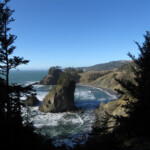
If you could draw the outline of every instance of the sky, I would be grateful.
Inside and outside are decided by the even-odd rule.
[[[12,29],[10,33],[17,35],[17,39],[14,44],[16,48],[13,55],[23,57],[31,62],[27,65],[22,65],[20,69],[47,69],[52,66],[73,67],[89,66],[116,60],[130,60],[126,53],[130,52],[137,57],[139,52],[135,42],[138,41],[141,45],[144,41],[143,35],[148,31],[150,31],[150,0],[12,0],[9,4],[10,8],[15,9],[13,16],[16,20],[10,25]]]

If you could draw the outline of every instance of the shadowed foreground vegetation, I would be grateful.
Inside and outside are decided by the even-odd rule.
[[[150,111],[150,34],[148,31],[145,36],[144,35],[145,41],[141,47],[140,44],[136,42],[140,52],[139,56],[137,59],[132,55],[129,52],[129,55],[132,59],[134,61],[134,65],[132,65],[132,71],[135,73],[134,82],[131,80],[120,79],[122,80],[116,78],[116,81],[122,86],[123,90],[116,90],[122,95],[122,99],[126,102],[126,105],[121,106],[125,109],[127,116],[111,116],[108,114],[103,120],[102,126],[100,127],[93,128],[93,131],[85,147],[77,146],[76,149],[102,149],[125,150],[149,150],[150,148],[150,115],[149,117]],[[113,130],[110,131],[107,125],[108,121],[110,117],[114,118],[116,123],[113,127]]]
[[[74,149],[81,150],[79,149],[94,150],[92,149],[99,150],[97,149],[106,150],[150,150],[150,82],[150,34],[148,31],[145,37],[145,41],[141,47],[138,42],[137,44],[141,54],[139,56],[137,59],[129,53],[129,55],[135,63],[131,68],[134,74],[134,81],[129,78],[117,78],[120,76],[117,74],[110,74],[113,72],[104,72],[104,74],[96,73],[88,78],[92,81],[99,78],[103,78],[103,76],[111,75],[121,86],[123,90],[118,90],[119,94],[123,95],[122,100],[125,96],[126,105],[121,107],[123,107],[126,109],[127,116],[111,116],[109,114],[103,119],[102,126],[97,127],[93,127],[93,131],[89,137],[88,142],[84,145],[76,145]],[[16,56],[10,57],[15,49],[14,42],[17,37],[14,35],[10,34],[9,24],[15,20],[11,16],[15,10],[11,10],[8,6],[8,2],[11,0],[4,0],[0,2],[0,68],[0,76],[1,74],[0,83],[0,146],[3,150],[7,149],[16,150],[40,150],[63,149],[68,149],[64,146],[57,148],[53,146],[52,141],[42,136],[35,133],[33,125],[28,122],[28,119],[23,122],[22,113],[22,104],[20,100],[22,96],[27,96],[35,93],[31,86],[26,87],[21,85],[11,84],[9,82],[9,73],[10,69],[15,68],[22,64],[27,64],[29,61],[21,57]],[[57,83],[65,85],[69,82],[64,82],[64,78],[69,78],[67,74],[71,75],[71,79],[78,80],[80,78],[73,78],[77,75],[73,68],[68,68],[64,71],[67,73],[62,75]],[[108,121],[110,117],[112,117],[116,120],[116,124],[112,128],[111,133],[107,125]],[[49,74],[54,74],[53,70],[49,70]],[[120,72],[124,71],[123,67]]]

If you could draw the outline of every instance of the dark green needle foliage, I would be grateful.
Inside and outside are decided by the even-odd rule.
[[[146,149],[150,148],[150,144],[147,144],[150,139],[149,137],[150,133],[150,32],[147,32],[144,36],[145,40],[142,46],[137,42],[136,43],[140,52],[138,58],[129,53],[130,58],[134,61],[135,65],[132,69],[135,75],[134,82],[127,80],[117,80],[125,90],[119,92],[125,95],[129,98],[126,99],[127,103],[125,107],[128,117],[117,117],[117,122],[119,126],[113,131],[119,134],[118,135],[124,144],[126,146],[131,148],[132,149]]]
[[[13,52],[14,52],[15,48],[15,47],[13,44],[17,37],[14,35],[10,33],[11,28],[9,28],[9,24],[15,20],[10,16],[13,14],[14,10],[11,10],[8,6],[8,4],[9,0],[3,0],[5,1],[0,2],[0,75],[4,78],[3,80],[5,81],[3,85],[4,87],[5,85],[5,91],[4,89],[3,94],[5,97],[5,101],[2,102],[3,108],[3,110],[5,110],[10,130],[11,128],[11,120],[13,120],[14,116],[16,117],[14,113],[18,114],[19,111],[21,114],[20,107],[20,101],[16,102],[18,98],[19,99],[20,99],[22,90],[21,91],[21,86],[13,85],[9,83],[9,73],[11,69],[15,68],[21,64],[26,64],[30,61],[26,60],[25,61],[22,57],[14,56],[15,57],[10,57]],[[16,110],[16,105],[19,108],[17,109]]]
[[[11,69],[15,69],[18,66],[22,64],[26,64],[30,61],[24,59],[23,57],[13,56],[12,58],[12,55],[16,47],[13,44],[17,37],[14,35],[10,33],[11,29],[9,25],[15,20],[11,17],[14,11],[10,9],[9,4],[10,0],[0,0],[0,149],[7,149],[11,148],[13,150],[23,149],[27,150],[36,149],[53,149],[53,147],[50,141],[45,140],[42,136],[37,135],[34,131],[32,124],[23,124],[22,112],[22,108],[21,97],[29,95],[33,93],[34,93],[34,91],[30,85],[26,87],[22,85],[13,84],[9,83],[9,73]]]
[[[125,99],[127,103],[124,107],[128,116],[127,117],[119,116],[114,116],[112,117],[116,120],[116,124],[113,128],[113,131],[104,133],[105,129],[108,125],[104,125],[104,129],[103,127],[94,128],[93,132],[86,144],[85,146],[79,146],[74,149],[90,149],[88,150],[94,149],[98,149],[105,150],[109,149],[114,150],[149,150],[150,148],[150,32],[147,32],[144,36],[145,40],[142,46],[137,42],[136,43],[139,49],[140,53],[138,57],[139,58],[136,58],[132,55],[130,53],[128,54],[132,59],[134,62],[132,69],[135,75],[134,81],[130,80],[122,80],[116,79],[116,81],[120,83],[123,88],[123,90],[118,90],[119,94],[122,94]]]

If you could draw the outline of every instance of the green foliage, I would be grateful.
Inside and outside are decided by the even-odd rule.
[[[105,133],[107,126],[107,119],[103,121],[106,121],[101,128],[96,128],[92,131],[94,132],[90,139],[86,143],[85,147],[79,147],[76,149],[92,149],[96,144],[96,149],[102,149],[127,150],[127,149],[132,150],[149,150],[150,148],[150,143],[149,145],[150,137],[150,116],[149,118],[150,110],[150,100],[149,102],[150,94],[150,34],[148,31],[147,34],[143,37],[145,37],[145,41],[141,47],[136,41],[136,43],[140,51],[139,57],[135,58],[134,56],[129,53],[129,55],[133,60],[132,67],[126,65],[121,68],[120,67],[120,71],[124,72],[124,68],[129,74],[131,70],[135,75],[134,79],[134,83],[132,80],[125,78],[117,79],[116,78],[117,82],[124,88],[118,93],[123,94],[124,99],[127,102],[125,106],[121,106],[126,110],[127,115],[126,117],[120,116],[113,116],[116,120],[116,124],[113,129],[113,131],[105,134]]]
[[[69,67],[64,69],[64,73],[68,74],[72,79],[73,80],[76,82],[78,82],[80,77],[80,75],[79,75],[77,70],[72,67]]]
[[[56,74],[56,73],[61,71],[61,67],[59,66],[54,66],[50,68],[48,72],[49,75],[53,75]]]
[[[69,82],[74,82],[72,76],[70,76],[70,75],[66,73],[62,73],[59,78],[57,84],[58,85],[64,86],[65,87],[69,85],[71,83]]]
[[[21,120],[21,108],[20,97],[24,94],[22,93],[27,93],[31,90],[30,86],[28,89],[20,86],[20,85],[9,84],[9,72],[12,68],[16,68],[18,66],[22,64],[26,64],[30,61],[26,60],[24,60],[23,57],[20,57],[16,56],[10,57],[10,55],[14,52],[15,48],[15,47],[13,44],[17,37],[14,35],[10,33],[11,28],[9,28],[9,24],[15,20],[11,17],[14,11],[15,10],[11,10],[8,6],[8,2],[11,0],[5,0],[2,2],[0,2],[0,21],[1,19],[0,26],[0,75],[4,78],[5,82],[5,101],[3,101],[4,105],[3,103],[4,108],[2,109],[8,110],[5,112],[8,119],[10,124],[11,121],[13,116],[18,115],[18,120]]]
[[[136,43],[139,49],[140,53],[138,58],[137,58],[129,53],[128,55],[131,57],[135,64],[132,68],[133,71],[135,75],[135,79],[134,77],[135,82],[133,82],[129,80],[117,80],[125,90],[124,91],[120,91],[120,93],[127,95],[129,97],[125,100],[127,101],[127,105],[125,107],[128,117],[117,117],[117,124],[119,124],[119,126],[113,131],[116,133],[122,138],[121,142],[127,143],[128,147],[136,148],[135,147],[135,139],[138,141],[140,140],[139,137],[143,137],[141,138],[143,139],[141,143],[145,140],[146,141],[150,134],[150,116],[149,118],[150,110],[150,100],[149,102],[150,94],[150,34],[148,31],[145,36],[144,35],[145,41],[142,45],[141,47],[137,41]],[[134,141],[134,145],[131,141]],[[144,147],[145,145],[141,146]],[[129,141],[130,138],[130,143]]]
[[[72,76],[76,75],[78,73],[77,70],[72,67],[67,67],[69,68],[65,68],[64,71],[64,72]]]
[[[0,77],[0,128],[1,130],[0,135],[1,147],[3,147],[3,149],[27,149],[25,150],[34,149],[41,149],[45,147],[43,144],[45,140],[44,139],[37,136],[34,132],[32,125],[28,126],[29,124],[24,125],[23,126],[21,113],[22,105],[20,98],[25,95],[31,94],[33,91],[31,86],[27,86],[27,87],[19,85],[13,84],[9,84],[9,73],[10,69],[15,68],[19,65],[23,64],[27,64],[29,61],[17,56],[11,57],[10,56],[13,52],[15,50],[15,46],[13,46],[13,44],[16,38],[16,36],[11,34],[10,33],[11,28],[9,28],[9,24],[15,20],[10,16],[13,14],[14,10],[11,10],[8,6],[8,2],[11,0],[2,0],[4,1],[0,1],[0,76],[4,78],[2,80]],[[51,144],[50,142],[49,147],[49,149]]]
[[[75,70],[79,73],[83,73],[84,72],[82,68],[79,68]]]

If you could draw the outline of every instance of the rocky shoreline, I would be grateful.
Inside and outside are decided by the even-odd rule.
[[[86,86],[91,87],[99,89],[99,90],[104,92],[111,96],[112,96],[113,100],[115,100],[121,97],[120,96],[120,95],[116,93],[116,92],[109,89],[107,89],[97,86],[88,84],[78,83],[75,85]]]
[[[125,104],[125,101],[120,98],[120,95],[119,95],[115,92],[109,89],[107,89],[100,87],[88,84],[77,83],[76,85],[92,87],[104,92],[112,97],[112,100],[107,102],[107,103],[102,102],[99,107],[95,111],[94,109],[94,113],[96,116],[96,120],[94,126],[95,127],[100,127],[102,123],[104,117],[106,117],[106,114],[113,115],[111,116],[120,115],[126,116],[125,110],[121,106]],[[111,117],[110,119],[109,118],[110,122],[108,125],[109,129],[110,128],[115,124],[115,122]],[[41,83],[38,82],[34,82],[36,83],[32,83],[31,85],[36,85]],[[46,104],[48,104],[48,101],[50,100],[47,100]],[[55,111],[51,110],[54,112],[58,112],[55,110]],[[79,111],[81,111],[80,108]]]
[[[127,115],[125,111],[125,110],[126,109],[121,106],[126,105],[126,103],[120,95],[113,91],[109,89],[101,88],[103,87],[93,86],[95,85],[83,84],[79,83],[76,85],[85,86],[96,88],[106,93],[112,97],[112,100],[107,102],[108,103],[101,102],[100,106],[98,106],[100,107],[94,110],[94,114],[96,115],[96,120],[93,126],[94,128],[98,128],[103,126],[103,122],[105,122],[104,118],[107,119],[108,119],[107,128],[108,126],[108,131],[112,131],[115,124],[115,118],[114,120],[113,116],[122,116],[126,117]]]

